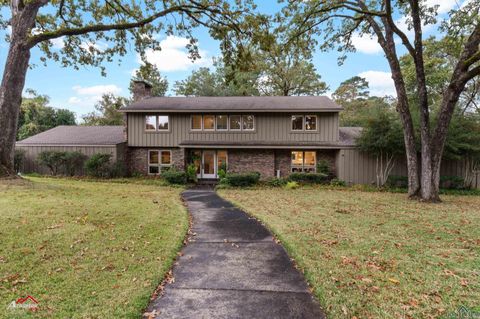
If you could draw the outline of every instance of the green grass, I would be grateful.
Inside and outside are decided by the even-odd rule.
[[[312,187],[293,190],[261,188],[247,190],[235,189],[222,189],[219,193],[265,223],[278,237],[302,270],[330,318],[436,318],[448,315],[463,305],[480,311],[480,197],[470,196],[442,196],[444,202],[439,204],[428,204],[408,200],[404,194],[325,189]]]
[[[179,198],[180,188],[161,186],[152,181],[145,183],[138,181],[107,182],[44,178],[30,178],[22,181],[0,181],[0,318],[139,318],[151,295],[170,267],[181,245],[188,228],[188,215]],[[22,310],[7,310],[7,305],[13,300],[30,295],[38,300],[40,309],[35,313]]]

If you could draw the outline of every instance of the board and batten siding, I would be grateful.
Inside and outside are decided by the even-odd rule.
[[[79,152],[89,157],[97,153],[108,154],[112,154],[112,161],[114,162],[118,160],[125,161],[125,143],[109,146],[91,146],[57,145],[53,146],[49,145],[16,145],[16,149],[25,151],[25,157],[21,169],[21,173],[31,173],[33,172],[41,174],[50,174],[50,170],[46,167],[38,163],[38,156],[41,152],[48,151],[52,151]],[[84,174],[84,168],[79,166],[78,171],[80,174]]]
[[[352,148],[350,149],[342,149],[338,152],[336,160],[337,176],[339,179],[345,181],[348,185],[359,184],[367,184],[374,185],[376,181],[376,158],[365,153],[357,149]],[[464,161],[449,161],[447,160],[442,162],[441,171],[441,176],[463,176],[465,171],[465,165]],[[407,168],[405,159],[397,159],[390,175],[407,176]],[[477,174],[473,184],[474,188],[480,188],[480,174]]]
[[[145,117],[147,114],[128,113],[128,145],[138,147],[178,147],[181,142],[186,141],[223,141],[239,142],[246,141],[255,141],[296,142],[300,141],[305,142],[329,142],[338,141],[339,135],[339,128],[338,113],[331,113],[321,113],[313,114],[318,116],[317,131],[311,132],[291,132],[291,115],[300,113],[284,114],[286,113],[255,113],[255,130],[251,132],[219,131],[192,131],[190,122],[191,120],[191,114],[178,113],[174,114],[169,114],[170,118],[170,130],[167,132],[145,132]]]

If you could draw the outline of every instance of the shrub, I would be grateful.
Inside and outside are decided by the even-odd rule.
[[[66,174],[70,176],[74,176],[76,172],[77,168],[82,167],[86,159],[85,155],[79,152],[75,151],[76,152],[65,152],[64,157],[64,161],[63,166],[64,164],[65,174]]]
[[[327,180],[327,175],[320,173],[291,173],[288,180],[293,181],[300,183],[317,183],[315,184],[325,183]]]
[[[258,183],[258,182],[260,178],[260,173],[256,172],[250,172],[252,173],[238,174],[234,174],[230,173],[226,174],[225,178],[221,180],[221,183],[237,187],[245,187],[252,186]]]
[[[317,163],[316,168],[317,173],[319,173],[323,174],[327,176],[330,175],[331,172],[330,163],[329,161],[324,159],[320,159]]]
[[[44,151],[39,154],[38,158],[39,164],[44,165],[50,169],[51,175],[57,175],[59,171],[65,163],[66,153],[67,152],[53,151]]]
[[[117,178],[126,177],[127,175],[127,169],[126,164],[122,161],[116,161],[115,163],[111,164],[110,165],[108,172],[108,176],[112,178]]]
[[[103,177],[103,178],[111,176],[111,164],[110,162],[111,158],[111,154],[103,154],[99,153],[92,156],[85,162],[85,166],[86,174],[90,176],[97,177]]]
[[[272,187],[281,187],[286,185],[287,184],[287,180],[283,178],[274,178],[266,181],[266,185]]]
[[[293,181],[289,181],[285,186],[286,189],[295,189],[299,187],[299,184],[297,182]]]
[[[176,184],[181,185],[186,184],[187,180],[187,173],[182,171],[180,171],[174,168],[171,168],[161,173],[161,177],[171,184]]]
[[[14,155],[14,169],[16,173],[19,173],[25,159],[25,154],[26,154],[25,150],[21,149],[16,149]]]
[[[462,177],[458,176],[441,176],[440,179],[440,184],[441,188],[447,189],[460,190],[465,189],[464,180]]]
[[[408,178],[409,177],[405,176],[392,175],[388,177],[386,184],[387,187],[392,188],[407,188],[408,186]]]
[[[330,185],[336,187],[344,187],[346,186],[346,182],[342,180],[335,178],[334,178],[330,181]]]
[[[187,181],[190,182],[196,183],[198,181],[197,178],[197,167],[192,163],[187,166],[186,174],[187,176]]]

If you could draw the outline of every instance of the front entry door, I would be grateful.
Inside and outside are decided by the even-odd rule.
[[[202,158],[202,168],[203,172],[202,177],[205,178],[216,178],[216,159],[215,161],[216,156],[216,152],[214,151],[203,151]]]

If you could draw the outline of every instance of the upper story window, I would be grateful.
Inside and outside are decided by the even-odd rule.
[[[201,130],[202,128],[202,116],[200,115],[192,115],[191,120],[191,129],[194,130]]]
[[[215,131],[255,131],[255,116],[253,115],[191,115],[191,130],[196,131]]]
[[[243,126],[243,130],[250,130],[248,131],[254,130],[254,116],[252,115],[244,115],[242,116]]]
[[[169,131],[169,116],[167,115],[162,115],[158,116],[154,115],[149,115],[145,116],[145,130],[148,131]]]
[[[230,130],[241,130],[241,115],[230,115]]]
[[[291,130],[294,131],[316,131],[317,129],[317,116],[315,115],[292,115],[291,120]]]
[[[228,130],[228,116],[226,115],[217,115],[216,118],[216,129],[219,130]]]
[[[203,129],[206,130],[214,130],[215,128],[215,116],[213,115],[204,115],[203,118]]]
[[[156,116],[146,116],[145,119],[145,130],[150,131],[155,131],[156,127]]]
[[[163,116],[158,116],[158,130],[161,131],[168,131],[169,129],[169,116],[167,115],[161,115]]]

